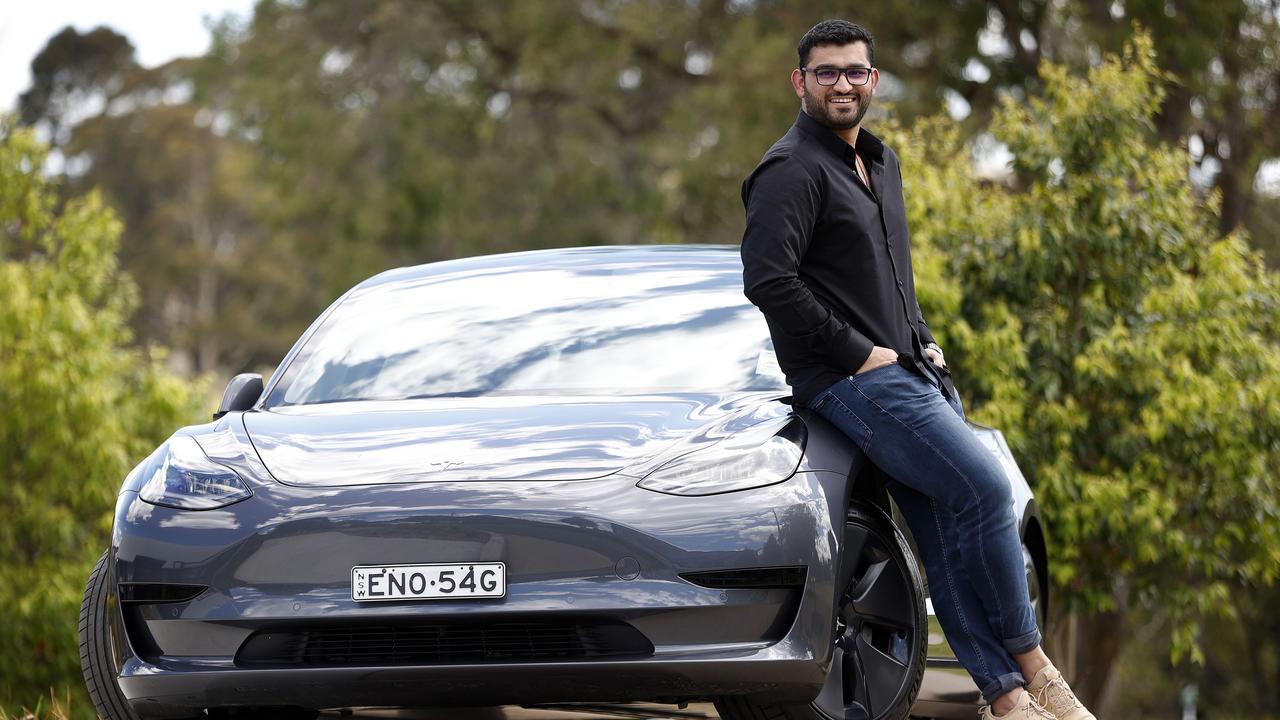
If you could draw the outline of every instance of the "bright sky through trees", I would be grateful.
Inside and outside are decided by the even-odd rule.
[[[135,0],[107,3],[90,0],[50,0],[38,3],[13,2],[0,5],[0,111],[14,109],[18,95],[30,85],[30,63],[49,39],[68,24],[83,32],[101,25],[108,25],[129,38],[137,49],[139,62],[145,66],[157,65],[179,56],[192,56],[204,53],[209,48],[210,34],[204,23],[204,17],[218,18],[228,13],[246,16],[252,11],[253,0]]]

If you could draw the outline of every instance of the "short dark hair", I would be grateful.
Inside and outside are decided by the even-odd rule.
[[[799,66],[803,67],[807,65],[811,48],[821,45],[845,45],[857,42],[863,42],[867,45],[869,62],[874,66],[874,40],[870,32],[858,25],[841,19],[822,20],[804,34],[798,46]]]

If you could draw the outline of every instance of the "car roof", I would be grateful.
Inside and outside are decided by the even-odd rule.
[[[644,244],[570,247],[532,250],[484,255],[440,261],[392,269],[375,275],[360,283],[356,288],[363,289],[389,283],[394,283],[440,275],[461,274],[479,271],[497,271],[544,270],[562,268],[576,268],[606,261],[612,264],[633,264],[640,268],[653,269],[655,265],[722,265],[741,270],[740,246],[736,245],[718,244]]]

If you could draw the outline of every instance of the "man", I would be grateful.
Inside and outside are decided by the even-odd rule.
[[[936,612],[953,649],[988,701],[980,717],[1092,719],[1045,655],[1030,602],[1009,484],[999,465],[964,424],[962,408],[943,355],[924,320],[915,294],[899,165],[894,152],[861,126],[878,84],[873,38],[865,29],[843,20],[828,20],[813,27],[798,44],[799,67],[791,71],[791,82],[802,108],[794,125],[766,154],[742,186],[747,224],[741,247],[746,295],[764,314],[796,405],[814,410],[847,434],[874,464],[892,478],[889,489],[907,521],[924,561]]]

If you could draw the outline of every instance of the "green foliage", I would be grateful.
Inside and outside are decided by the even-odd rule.
[[[974,177],[955,132],[927,124],[900,136],[924,310],[939,330],[976,419],[1002,428],[1027,471],[1048,522],[1052,576],[1059,598],[1080,611],[1109,611],[1137,603],[1160,608],[1172,621],[1173,653],[1203,660],[1195,629],[1206,616],[1232,613],[1228,597],[1239,589],[1276,583],[1280,565],[1280,397],[1280,283],[1236,235],[1216,241],[1216,204],[1201,202],[1186,181],[1186,160],[1181,151],[1152,141],[1152,119],[1161,99],[1161,78],[1148,37],[1140,34],[1121,57],[1108,57],[1082,82],[1059,65],[1043,65],[1044,94],[1023,105],[1006,99],[996,114],[993,131],[1013,152],[1017,188],[984,185]]]
[[[30,131],[13,127],[11,118],[0,118],[0,339],[0,497],[6,520],[0,526],[0,613],[5,625],[0,647],[0,707],[36,706],[53,686],[81,688],[75,623],[87,573],[107,541],[114,496],[126,470],[175,427],[195,419],[203,383],[188,383],[161,370],[159,359],[130,348],[129,318],[138,300],[135,286],[118,268],[115,256],[121,224],[95,194],[58,206],[56,190],[42,175],[47,152]],[[81,694],[72,706],[89,707]]]

